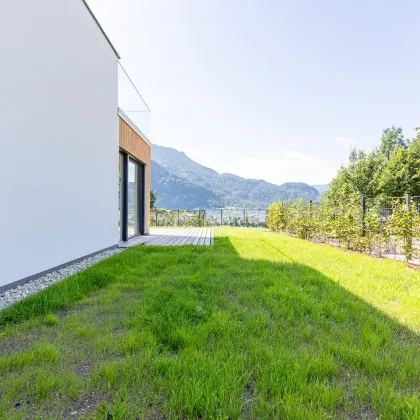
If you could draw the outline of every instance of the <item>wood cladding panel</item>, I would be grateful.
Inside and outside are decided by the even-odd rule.
[[[150,233],[150,202],[151,162],[151,146],[120,117],[119,120],[119,144],[121,148],[145,164],[146,180],[146,230],[145,228],[146,233]]]

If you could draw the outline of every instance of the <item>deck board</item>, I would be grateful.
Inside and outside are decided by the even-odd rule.
[[[205,239],[203,245],[207,246],[211,245],[210,238],[211,232],[211,228],[210,228],[206,230],[206,234]]]
[[[203,228],[201,232],[201,234],[200,238],[198,242],[198,245],[204,245],[206,236],[207,229]]]
[[[188,244],[188,240],[191,235],[193,234],[194,230],[194,228],[190,227],[192,228],[185,229],[185,230],[184,234],[179,237],[181,238],[180,241],[175,245],[180,246]]]
[[[122,248],[126,248],[139,245],[150,246],[182,246],[186,245],[209,246],[214,244],[213,229],[212,227],[188,227],[184,228],[152,228],[150,234],[150,235],[133,238],[126,242],[122,242],[118,245]]]
[[[193,239],[192,244],[194,245],[198,245],[200,240],[200,237],[202,233],[202,228],[198,228],[198,232],[197,233]]]

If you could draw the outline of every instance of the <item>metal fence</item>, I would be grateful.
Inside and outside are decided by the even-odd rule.
[[[420,212],[420,196],[412,196],[411,199],[417,210],[418,211]]]
[[[226,208],[199,209],[197,210],[173,209],[156,209],[151,209],[151,226],[157,227],[220,226],[259,227],[266,227],[266,221],[267,209]],[[386,222],[397,204],[406,204],[406,206],[414,205],[420,213],[420,196],[412,196],[408,195],[404,197],[381,197],[371,198],[363,197],[361,204],[361,208],[363,215],[373,207],[379,208],[383,222]],[[311,202],[311,205],[316,206],[320,204]]]
[[[182,227],[195,226],[199,227],[204,226],[219,226],[262,227],[266,227],[266,209],[251,210],[243,208],[239,209],[225,208],[218,209],[188,210],[174,209],[176,210],[158,209],[151,209],[151,226],[158,227]]]
[[[375,208],[375,207],[379,209],[382,219],[382,221],[386,222],[393,212],[396,206],[400,205],[404,205],[408,208],[411,206],[415,206],[416,210],[420,212],[420,196],[415,196],[407,195],[404,197],[380,197],[372,198],[362,197],[362,210],[364,214],[370,209]]]

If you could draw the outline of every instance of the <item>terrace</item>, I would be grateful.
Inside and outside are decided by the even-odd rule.
[[[121,248],[127,248],[140,245],[153,246],[178,246],[191,245],[208,246],[214,244],[214,235],[212,227],[192,227],[188,228],[152,228],[149,235],[131,239],[127,242],[119,244]]]

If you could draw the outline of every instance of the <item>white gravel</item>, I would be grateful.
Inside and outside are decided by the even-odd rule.
[[[26,297],[34,294],[46,288],[51,285],[87,268],[90,267],[103,260],[123,251],[125,249],[116,248],[115,249],[104,251],[93,256],[50,273],[30,281],[13,289],[10,289],[4,292],[0,293],[0,310]]]

